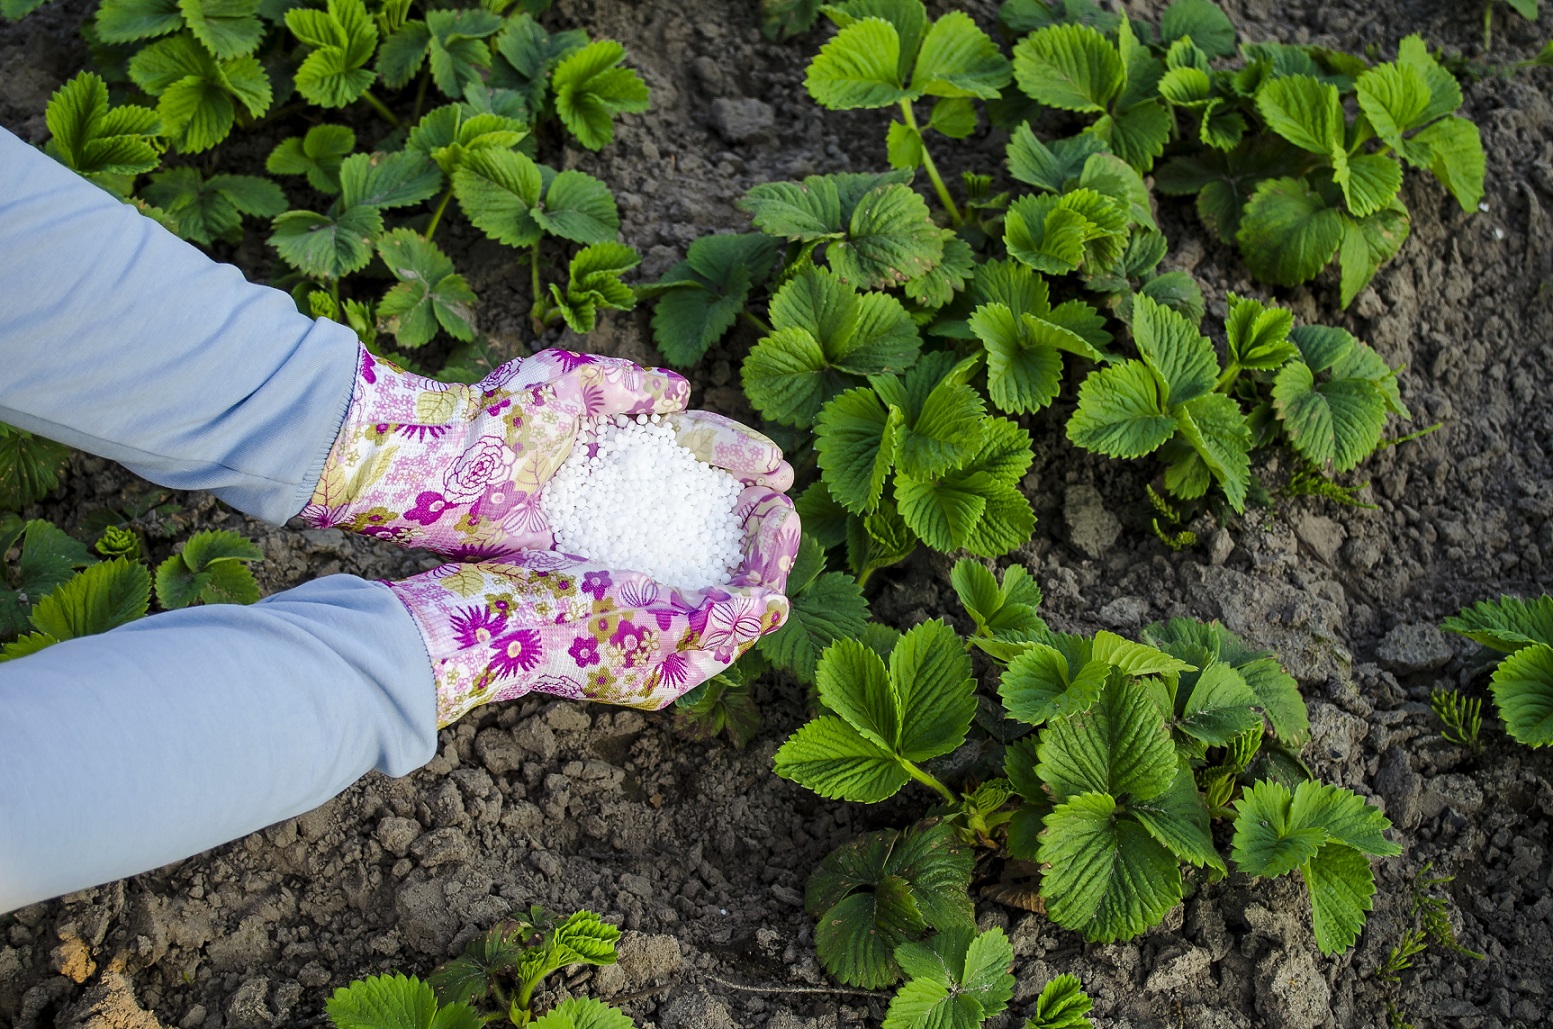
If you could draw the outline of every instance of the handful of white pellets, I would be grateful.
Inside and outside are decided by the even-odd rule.
[[[593,454],[581,438],[541,493],[541,507],[555,533],[557,550],[617,569],[644,572],[662,584],[684,589],[699,589],[727,583],[742,558],[743,530],[734,510],[743,486],[731,473],[698,460],[692,451],[678,444],[674,429],[656,415],[604,416],[592,419],[596,449]]]

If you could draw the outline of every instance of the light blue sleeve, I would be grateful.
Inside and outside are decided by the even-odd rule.
[[[5,130],[0,128],[0,420],[123,464],[147,479],[172,488],[208,490],[241,511],[278,524],[300,511],[311,496],[348,405],[359,351],[356,337],[346,326],[302,316],[287,293],[249,283],[237,268],[217,262]]]
[[[400,776],[429,761],[436,749],[435,695],[426,650],[410,615],[390,590],[351,575],[323,578],[249,606],[219,605],[157,615],[100,635],[61,643],[26,658],[0,664],[0,913],[179,860],[316,807],[372,769]]]
[[[389,590],[354,577],[334,575],[248,606],[215,606],[165,614],[0,665],[0,912],[178,860],[317,806],[372,768],[403,775],[436,754],[435,690],[428,656],[411,616]],[[211,490],[234,507],[273,522],[283,522],[307,503],[348,405],[358,346],[349,329],[300,315],[286,293],[255,286],[0,128],[0,420],[120,462],[150,480],[175,488]]]

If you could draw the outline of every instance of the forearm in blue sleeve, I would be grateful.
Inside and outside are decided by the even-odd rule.
[[[0,131],[0,420],[119,462],[147,479],[173,488],[210,490],[237,509],[278,524],[299,511],[309,499],[348,406],[358,350],[355,334],[341,325],[300,315],[288,294],[247,282],[235,267],[218,263],[3,129]]]
[[[373,768],[400,776],[429,761],[436,749],[435,692],[429,658],[410,614],[388,589],[352,576],[337,574],[270,597],[253,606],[207,606],[154,616],[105,634],[66,642],[0,666],[0,912],[168,864],[318,806]]]

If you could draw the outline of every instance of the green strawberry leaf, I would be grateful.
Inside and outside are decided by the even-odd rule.
[[[1047,106],[1078,112],[1104,112],[1125,85],[1125,73],[1121,56],[1116,47],[1093,27],[1077,24],[1062,24],[1040,29],[1021,40],[1013,49],[1014,77],[1020,89],[1029,97]]]
[[[598,150],[614,139],[613,119],[619,114],[644,112],[650,107],[649,91],[635,71],[622,66],[626,51],[620,43],[610,40],[601,40],[589,44],[563,58],[555,68],[551,81],[556,111],[567,128],[586,148]]]

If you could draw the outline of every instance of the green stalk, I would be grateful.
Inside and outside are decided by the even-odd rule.
[[[411,122],[418,122],[420,117],[427,89],[429,77],[429,67],[422,71],[412,111]]]
[[[536,335],[542,335],[547,325],[548,307],[544,299],[540,269],[541,256],[540,241],[536,240],[530,251],[530,257],[532,292],[531,321]]]
[[[763,335],[769,335],[774,331],[771,326],[757,316],[753,314],[746,309],[740,311],[739,316]]]
[[[429,223],[424,237],[430,241],[436,230],[453,193],[453,188],[451,183],[445,191]]]
[[[949,215],[953,226],[959,226],[962,222],[962,217],[933,161],[924,141],[922,147],[922,162],[944,208]],[[902,98],[900,105],[906,126],[921,135],[910,100]]]
[[[1484,6],[1483,31],[1484,45],[1485,56],[1491,48],[1493,0],[1487,0]]]
[[[1220,377],[1216,385],[1216,391],[1227,393],[1230,387],[1238,377],[1241,368],[1236,364],[1232,362]]]
[[[954,793],[935,777],[921,769],[912,762],[897,754],[895,759],[913,779],[937,792],[951,805],[957,803],[958,799]]]
[[[397,128],[400,124],[399,119],[377,98],[368,90],[363,92],[362,99],[366,100],[391,126]]]

